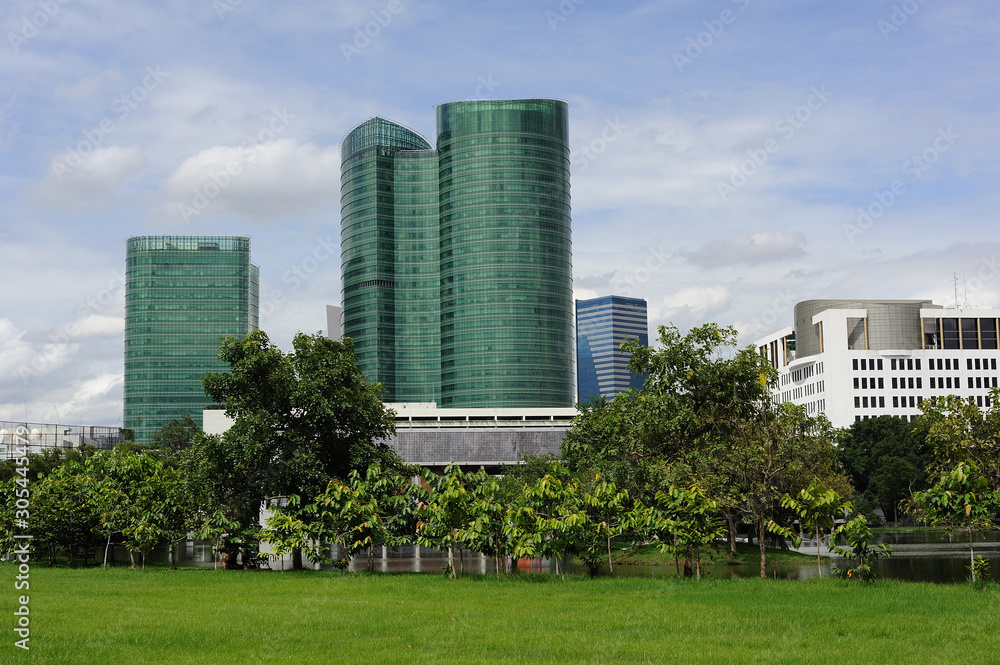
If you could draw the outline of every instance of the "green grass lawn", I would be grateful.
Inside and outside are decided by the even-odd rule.
[[[936,585],[886,581],[867,587],[830,579],[795,582],[753,579],[678,580],[671,578],[568,578],[566,583],[547,575],[522,575],[512,579],[470,576],[454,581],[432,574],[354,576],[342,573],[229,572],[200,569],[48,569],[40,565],[31,567],[31,652],[13,647],[14,567],[3,563],[0,575],[8,580],[0,604],[7,625],[0,663],[107,664],[167,663],[171,664],[436,663],[664,663],[801,665],[811,663],[987,664],[1000,660],[1000,588],[977,591],[965,585]]]

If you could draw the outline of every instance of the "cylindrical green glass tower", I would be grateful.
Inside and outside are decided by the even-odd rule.
[[[258,326],[259,270],[250,260],[250,238],[243,236],[142,236],[128,238],[126,260],[124,383],[124,427],[135,429],[137,443],[148,444],[153,434],[174,419],[180,420],[189,413],[200,426],[202,409],[210,404],[200,380],[206,373],[226,371],[230,368],[218,360],[219,338],[227,336],[241,338]]]
[[[359,125],[346,136],[341,147],[341,248],[343,308],[343,334],[352,339],[359,366],[368,380],[380,382],[385,390],[383,397],[388,401],[396,401],[396,297],[396,193],[394,171],[397,152],[411,150],[430,150],[430,145],[420,136],[406,128],[381,118],[373,118]],[[436,178],[424,185],[436,201]],[[432,209],[432,219],[436,237],[437,213]],[[438,373],[436,365],[433,373],[436,381]]]
[[[386,401],[434,402],[445,407],[572,407],[573,318],[567,105],[559,100],[456,101],[437,107],[437,150],[409,129],[376,117],[349,132],[341,147],[343,315],[345,336],[353,338],[359,363],[368,380],[382,383]]]
[[[562,407],[573,406],[573,319],[568,112],[566,102],[546,99],[453,102],[437,106],[441,266],[441,406]]]

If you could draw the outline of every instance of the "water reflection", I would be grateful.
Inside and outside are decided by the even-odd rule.
[[[875,542],[886,542],[893,547],[893,557],[874,562],[873,567],[884,578],[943,583],[963,582],[969,578],[969,533],[934,530],[896,531],[879,532]],[[379,555],[375,560],[375,570],[382,572],[414,572],[441,573],[446,569],[447,557],[442,553],[426,550],[420,551],[411,547]],[[984,534],[973,534],[974,553],[991,561],[991,579],[1000,583],[1000,532],[991,532]],[[614,577],[674,577],[677,569],[672,564],[659,566],[645,565],[615,565]],[[818,572],[814,562],[797,565],[768,565],[768,577],[797,580],[816,577]],[[741,566],[721,565],[702,565],[702,575],[708,577],[759,577],[759,567],[754,564]],[[496,574],[496,563],[493,558],[464,551],[462,558],[465,574]],[[518,563],[519,572],[555,572],[554,561],[538,559],[521,559]],[[831,576],[831,567],[846,568],[852,563],[848,560],[836,557],[825,560],[822,570],[825,577]],[[586,575],[587,569],[577,560],[570,560],[567,573]],[[366,569],[368,559],[364,556],[353,559],[352,569],[358,571]],[[805,541],[799,551],[805,554],[816,555],[815,544]],[[605,566],[599,574],[604,577],[610,575]],[[826,555],[830,552],[822,545],[819,552]],[[461,565],[456,555],[456,567]]]

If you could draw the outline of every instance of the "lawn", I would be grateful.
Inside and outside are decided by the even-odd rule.
[[[49,569],[40,565],[31,567],[31,651],[14,648],[13,613],[18,592],[13,591],[14,567],[3,563],[0,575],[12,581],[0,600],[0,612],[7,617],[7,644],[0,646],[0,663],[119,664],[163,663],[225,665],[267,663],[649,663],[749,664],[868,663],[877,664],[996,663],[1000,647],[1000,588],[977,591],[966,585],[936,585],[887,581],[864,587],[838,580],[709,579],[700,583],[670,578],[568,578],[564,583],[548,575],[522,575],[512,579],[470,576],[454,581],[432,574],[353,576],[341,572],[231,572],[200,569]]]

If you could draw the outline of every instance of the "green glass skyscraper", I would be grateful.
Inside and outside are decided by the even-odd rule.
[[[342,146],[342,248],[344,335],[352,338],[365,376],[384,385],[387,401],[435,402],[443,407],[564,407],[573,405],[573,317],[567,104],[556,100],[528,99],[524,100],[454,102],[437,106],[437,149],[414,132],[378,117],[367,121],[348,134]]]
[[[219,338],[227,336],[241,338],[258,326],[259,268],[250,261],[250,238],[242,236],[141,236],[127,239],[124,402],[124,427],[135,429],[137,443],[148,444],[152,435],[172,420],[190,414],[201,425],[201,410],[212,401],[205,395],[200,379],[207,373],[228,370],[228,366],[218,360]]]

